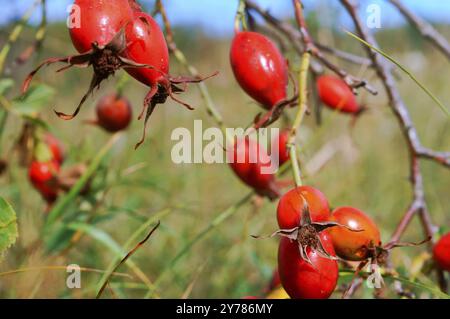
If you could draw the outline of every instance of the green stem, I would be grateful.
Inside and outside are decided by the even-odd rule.
[[[288,142],[289,152],[291,159],[294,177],[296,186],[302,186],[301,172],[298,161],[297,156],[296,137],[305,115],[307,107],[307,78],[310,62],[310,53],[306,52],[302,56],[301,65],[299,75],[299,90],[298,111],[291,129],[291,134]]]
[[[235,29],[235,33],[238,33],[240,29],[240,25],[242,24],[242,28],[243,30],[247,30],[246,14],[245,13],[246,5],[244,0],[239,0],[239,5],[236,14],[235,20],[235,24],[234,29]]]

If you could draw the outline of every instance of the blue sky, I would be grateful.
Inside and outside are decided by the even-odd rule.
[[[234,15],[238,0],[166,0],[167,10],[173,25],[194,25],[201,26],[208,34],[224,36],[232,33]],[[421,16],[432,22],[450,23],[450,0],[402,0],[405,4]],[[348,27],[349,21],[342,9],[336,11],[338,0],[304,0],[307,10],[317,10],[322,21],[328,21],[332,18],[339,17],[339,23]],[[0,0],[2,11],[0,17],[0,24],[16,19],[32,4],[34,0]],[[403,23],[403,18],[384,0],[361,0],[361,14],[365,14],[364,8],[373,3],[381,5],[382,27],[388,27]],[[291,0],[254,0],[262,6],[270,9],[272,13],[280,17],[292,16]],[[63,20],[66,16],[66,7],[73,2],[69,0],[48,0],[48,13],[50,21]],[[154,2],[151,0],[141,0],[140,2],[149,6]],[[32,21],[38,21],[38,14],[36,14]]]

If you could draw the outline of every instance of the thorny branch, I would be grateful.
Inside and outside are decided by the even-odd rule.
[[[376,95],[377,91],[366,81],[350,74],[332,62],[323,54],[310,35],[308,29],[304,27],[300,27],[298,31],[289,24],[281,21],[272,16],[269,12],[264,10],[251,0],[245,0],[247,8],[254,10],[259,14],[269,23],[288,37],[294,45],[294,49],[298,52],[303,52],[305,49],[323,65],[343,79],[352,89],[364,88],[371,94]],[[304,48],[298,44],[300,39],[304,42]],[[339,57],[349,57],[349,54],[339,54]],[[331,53],[336,52],[340,52],[333,49],[327,51]],[[314,70],[317,72],[317,66]]]
[[[450,60],[450,43],[429,23],[413,13],[413,12],[403,5],[403,3],[399,0],[389,0],[389,2],[397,8],[400,12],[422,35],[422,36],[428,40],[435,46]]]
[[[449,160],[448,153],[438,152],[425,148],[420,142],[417,131],[412,121],[407,108],[401,97],[396,85],[395,80],[391,72],[387,61],[380,55],[368,47],[365,48],[373,63],[377,73],[384,87],[390,102],[389,105],[392,111],[397,118],[408,145],[410,156],[411,176],[411,180],[413,191],[413,197],[412,202],[397,227],[390,241],[395,242],[400,239],[413,217],[418,214],[426,236],[433,236],[436,228],[433,224],[425,201],[422,176],[419,160],[421,158],[430,159],[449,167]],[[378,46],[375,38],[367,30],[357,14],[356,7],[348,0],[340,0],[342,4],[350,15],[361,38],[375,47]],[[441,289],[445,291],[446,285],[442,272],[438,269],[438,278]]]

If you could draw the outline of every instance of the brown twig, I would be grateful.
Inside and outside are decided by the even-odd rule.
[[[399,240],[407,228],[410,222],[415,215],[419,215],[420,220],[425,232],[426,236],[433,236],[436,228],[432,223],[425,199],[424,194],[422,175],[419,162],[420,158],[431,159],[448,167],[449,160],[444,153],[436,152],[423,147],[419,139],[417,131],[412,121],[407,108],[401,97],[390,69],[387,61],[380,55],[369,47],[365,46],[364,47],[373,63],[379,78],[381,80],[390,102],[389,106],[396,117],[409,148],[411,182],[413,190],[412,202],[397,227],[391,239],[391,243]],[[348,0],[340,0],[342,4],[346,9],[353,21],[357,31],[362,39],[367,42],[376,47],[378,42],[367,30],[357,14],[355,6]],[[445,291],[446,285],[442,272],[438,269],[438,278],[441,289]]]
[[[389,0],[389,2],[397,8],[400,12],[409,22],[413,26],[421,33],[423,37],[427,39],[430,43],[436,47],[450,60],[450,44],[445,37],[444,37],[429,23],[413,13],[413,12],[403,5],[401,1],[397,0]]]
[[[263,9],[251,0],[245,0],[247,7],[255,11],[269,23],[288,37],[293,44],[294,48],[297,52],[303,52],[305,48],[313,56],[323,65],[343,79],[348,85],[354,89],[360,88],[364,88],[371,94],[376,95],[377,93],[376,89],[369,85],[367,81],[356,77],[350,74],[332,62],[326,57],[315,43],[306,27],[300,27],[298,31],[289,24],[281,21],[274,17],[267,11]],[[304,49],[300,44],[300,38],[306,46]],[[313,66],[313,70],[317,73],[317,68]],[[298,19],[303,17],[296,17]]]

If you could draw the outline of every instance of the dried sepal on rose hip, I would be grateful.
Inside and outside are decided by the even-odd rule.
[[[312,220],[309,208],[306,200],[304,200],[304,206],[303,206],[299,225],[290,229],[281,229],[275,232],[272,236],[276,236],[276,235],[287,238],[298,243],[298,247],[301,258],[311,264],[310,260],[307,253],[307,249],[308,247],[316,251],[320,256],[334,260],[337,260],[338,258],[329,254],[325,249],[322,243],[320,236],[321,232],[332,227],[342,227],[347,228],[347,225],[342,225],[337,222],[331,221],[316,222]],[[358,229],[359,230],[350,230],[357,232],[362,231]]]
[[[329,208],[328,203],[324,195],[318,190],[309,186],[300,186],[288,192],[280,198],[277,210],[277,218],[280,229],[272,234],[270,237],[279,236],[288,238],[292,242],[296,242],[299,252],[300,257],[311,265],[311,261],[308,256],[308,249],[313,249],[320,256],[334,260],[339,258],[329,254],[322,244],[321,235],[323,231],[332,227],[348,227],[329,220]],[[252,236],[256,238],[261,238],[258,236]],[[361,230],[352,230],[356,232]]]

